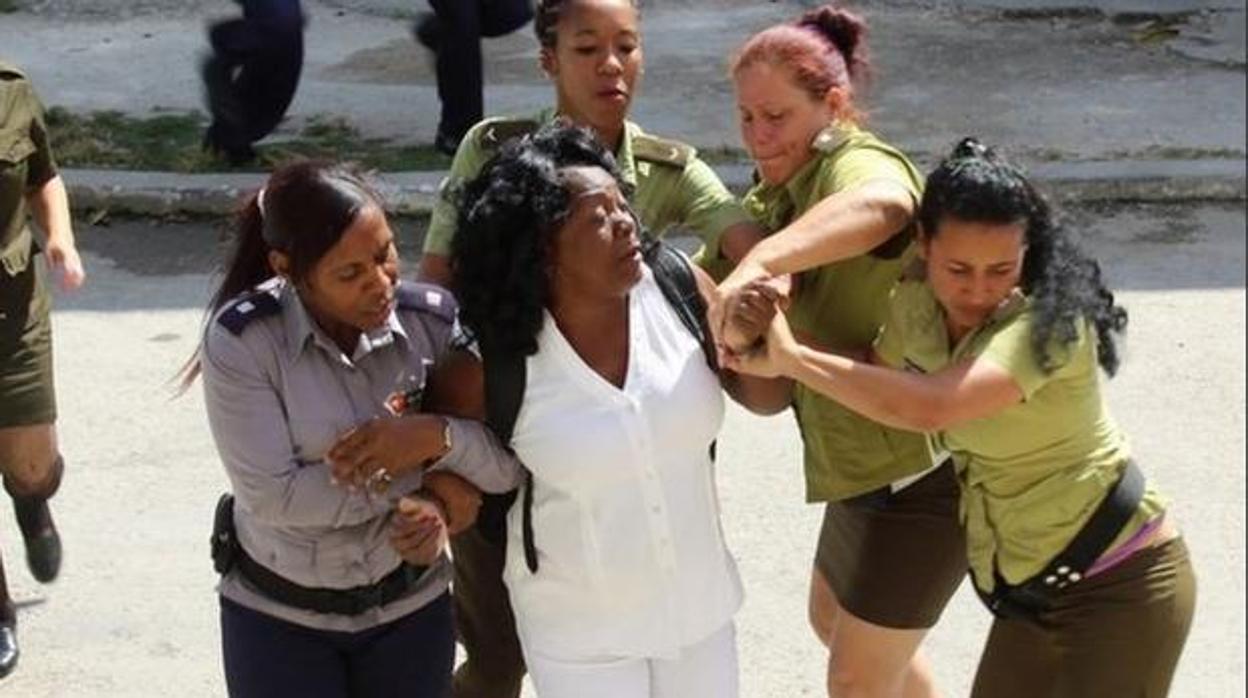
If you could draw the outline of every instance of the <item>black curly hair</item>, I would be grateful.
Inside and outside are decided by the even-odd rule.
[[[1035,319],[1030,342],[1042,368],[1050,372],[1055,366],[1048,350],[1054,338],[1065,346],[1077,338],[1078,322],[1084,317],[1094,325],[1097,335],[1099,364],[1111,377],[1120,365],[1115,335],[1124,332],[1128,321],[1127,311],[1115,303],[1113,294],[1105,285],[1098,262],[1083,252],[1065,229],[1055,223],[1051,207],[1021,170],[974,138],[964,138],[928,177],[917,218],[928,238],[938,235],[940,222],[948,217],[970,222],[1024,223],[1026,248],[1019,286],[1031,300]]]
[[[552,239],[571,211],[571,198],[568,183],[558,172],[568,167],[585,166],[600,167],[613,176],[627,194],[614,159],[590,130],[559,120],[527,136],[508,142],[458,194],[457,233],[451,245],[452,289],[460,304],[460,319],[485,350],[531,355],[537,351],[536,337],[542,326],[542,311],[548,304],[551,292],[547,272]]]

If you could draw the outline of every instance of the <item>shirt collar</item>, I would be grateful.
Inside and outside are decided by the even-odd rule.
[[[630,186],[635,188],[637,184],[637,174],[632,145],[632,138],[641,133],[640,127],[630,121],[625,120],[620,145],[613,154],[622,180]],[[549,108],[539,112],[538,121],[542,123],[549,123],[555,120],[559,115],[555,108]]]
[[[352,362],[357,362],[369,353],[401,340],[406,347],[409,339],[406,330],[398,319],[396,310],[391,311],[385,323],[376,329],[361,334],[351,356],[345,356],[341,350],[325,333],[311,317],[293,285],[278,281],[286,334],[289,344],[289,359],[293,364],[311,344],[317,344],[334,358],[344,358]]]

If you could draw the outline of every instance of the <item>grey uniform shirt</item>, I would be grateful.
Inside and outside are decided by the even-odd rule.
[[[392,392],[423,386],[428,371],[449,347],[457,331],[453,297],[434,286],[401,284],[398,305],[385,326],[361,336],[353,353],[347,357],[312,320],[292,287],[274,280],[228,304],[209,325],[202,349],[202,380],[211,430],[235,495],[235,521],[239,541],[252,558],[292,582],[309,587],[346,588],[376,583],[402,562],[388,541],[388,523],[397,498],[420,487],[419,470],[396,479],[383,495],[333,484],[324,455],[344,431],[366,420],[387,414],[383,403]],[[357,631],[395,620],[438,598],[448,587],[452,569],[444,555],[425,573],[410,596],[355,616],[317,613],[287,606],[256,592],[235,570],[222,578],[219,593],[234,602],[278,618],[322,630]],[[432,467],[456,472],[488,492],[506,491],[519,483],[519,465],[481,424],[472,420],[450,419],[453,449]]]

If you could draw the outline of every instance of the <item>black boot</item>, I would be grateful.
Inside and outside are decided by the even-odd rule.
[[[58,575],[62,559],[62,547],[60,538],[48,506],[48,501],[58,489],[63,471],[63,460],[58,456],[53,466],[47,483],[38,494],[16,494],[6,479],[5,486],[11,496],[18,524],[24,538],[28,566],[35,579],[42,583],[52,582]]]
[[[9,597],[4,573],[2,560],[0,560],[0,678],[7,676],[16,666],[19,654],[15,631],[16,625],[16,611]]]

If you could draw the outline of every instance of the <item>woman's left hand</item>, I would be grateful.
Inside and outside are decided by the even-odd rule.
[[[397,417],[383,417],[375,418],[357,426],[343,434],[327,453],[333,480],[351,486],[361,487],[367,485],[380,490],[392,480],[411,471],[437,455],[441,448],[444,419],[438,415],[416,414]]]
[[[445,513],[435,501],[415,493],[400,499],[391,521],[390,542],[400,556],[408,563],[419,566],[427,566],[435,562],[448,545],[448,530]]]
[[[726,367],[740,373],[768,378],[790,376],[791,372],[790,368],[800,348],[783,313],[776,313],[772,319],[763,344],[751,351],[726,357]]]

